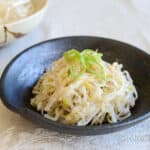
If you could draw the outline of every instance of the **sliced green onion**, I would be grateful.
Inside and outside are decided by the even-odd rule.
[[[80,51],[79,53],[76,49],[72,49],[64,53],[64,56],[66,60],[71,62],[76,60],[80,60]]]
[[[103,65],[101,64],[101,60],[102,54],[95,51],[91,49],[86,49],[81,52],[80,52],[75,49],[72,49],[64,53],[64,57],[66,60],[70,65],[70,74],[71,76],[74,80],[81,76],[84,72],[88,72],[94,75],[98,78],[101,78],[103,81],[106,77],[106,74]],[[97,69],[94,69],[95,68]]]
[[[71,103],[70,99],[66,97],[66,99],[65,97],[62,101],[62,104],[65,109],[68,109],[70,107]]]
[[[134,89],[135,88],[131,85],[129,85],[128,88],[128,90],[132,92]]]
[[[85,60],[86,61],[90,61],[98,63],[101,59],[102,55],[102,54],[90,49],[85,49],[84,51],[83,49],[82,55],[84,56]]]
[[[71,66],[70,69],[70,74],[72,79],[75,80],[76,80],[82,75],[83,71],[82,71],[74,66],[75,67]]]

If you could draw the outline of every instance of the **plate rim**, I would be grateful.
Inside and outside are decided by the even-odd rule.
[[[135,50],[137,50],[149,56],[150,56],[149,53],[148,53],[141,49],[133,45],[131,45],[125,42],[114,39],[104,37],[94,36],[63,36],[65,37],[60,37],[46,40],[32,45],[30,47],[26,48],[15,56],[6,66],[4,69],[0,78],[0,96],[3,103],[7,108],[21,115],[23,115],[22,107],[17,108],[12,105],[11,104],[7,102],[7,97],[6,99],[5,91],[3,88],[5,80],[5,78],[9,70],[9,69],[12,65],[17,59],[18,58],[22,55],[27,52],[34,47],[36,47],[40,45],[48,42],[52,42],[54,41],[67,39],[72,38],[94,38],[103,40],[107,40],[115,42],[122,44],[124,44],[133,48],[135,48]],[[141,121],[146,119],[146,118],[150,117],[150,112],[146,112],[144,113],[139,115],[131,120],[126,120],[119,122],[118,122],[114,124],[108,124],[96,126],[72,126],[68,125],[58,122],[47,119],[46,119],[42,116],[40,117],[44,118],[47,125],[51,126],[55,126],[57,127],[61,126],[64,130],[70,129],[87,130],[89,133],[89,130],[92,130],[98,132],[95,134],[101,134],[96,130],[106,130],[111,128],[115,129],[118,128],[122,128],[128,126],[130,126]],[[96,135],[94,134],[86,134],[89,135]],[[64,131],[64,133],[68,133],[65,131]],[[83,135],[82,132],[81,135]],[[36,120],[35,118],[34,120]]]

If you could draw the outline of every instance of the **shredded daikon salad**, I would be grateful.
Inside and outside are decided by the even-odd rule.
[[[102,59],[102,55],[103,54],[91,49],[86,49],[81,52],[75,49],[73,49],[64,53],[62,57],[56,61],[51,64],[51,69],[46,71],[41,77],[33,89],[34,96],[31,100],[31,105],[37,109],[43,115],[47,118],[52,120],[61,122],[65,124],[81,126],[88,125],[96,125],[104,123],[115,123],[128,117],[132,114],[130,110],[135,104],[135,102],[138,96],[137,92],[130,75],[128,71],[123,71],[122,69],[123,65],[116,62],[112,64],[107,62]]]

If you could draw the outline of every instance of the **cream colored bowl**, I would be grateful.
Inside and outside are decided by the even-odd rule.
[[[35,10],[33,14],[32,15],[20,20],[10,23],[2,25],[0,25],[0,46],[3,46],[12,41],[25,35],[33,30],[42,20],[45,14],[48,7],[48,0],[32,0],[33,5]]]

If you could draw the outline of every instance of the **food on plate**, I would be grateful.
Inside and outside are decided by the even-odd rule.
[[[138,95],[132,79],[128,71],[122,69],[123,65],[116,62],[111,64],[107,62],[102,59],[102,53],[91,49],[86,49],[80,52],[76,49],[72,49],[65,52],[63,56],[54,62],[52,64],[50,70],[47,70],[40,78],[34,87],[32,92],[34,96],[31,99],[31,105],[35,108],[43,115],[47,118],[52,120],[61,122],[65,124],[81,126],[88,125],[98,125],[104,123],[115,123],[129,117],[131,113],[130,109],[135,106],[135,102],[138,97]]]

